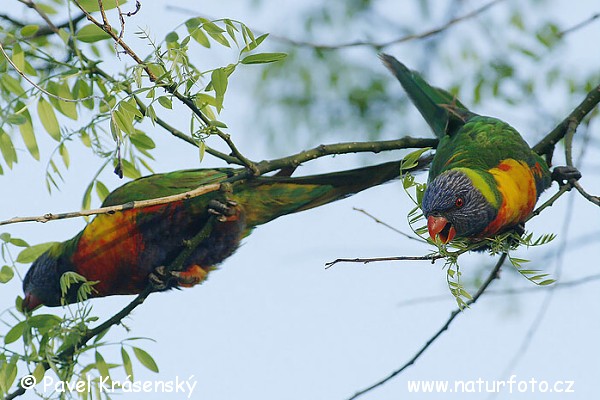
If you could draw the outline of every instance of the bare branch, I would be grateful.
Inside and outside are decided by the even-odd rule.
[[[398,256],[386,257],[364,258],[340,258],[325,264],[325,268],[327,269],[333,266],[338,263],[343,262],[359,263],[366,264],[374,262],[391,261],[420,261],[427,260],[432,262],[436,260],[445,257],[439,254],[430,254],[423,256]]]
[[[450,325],[457,316],[462,313],[464,309],[458,308],[452,312],[450,316],[442,326],[417,352],[412,358],[399,368],[383,379],[368,387],[355,393],[355,394],[347,400],[353,400],[363,395],[384,384],[398,375],[410,366],[414,364],[427,349],[448,329]],[[470,300],[466,301],[467,307],[468,307],[477,301],[488,287],[498,276],[499,271],[507,256],[507,253],[503,253],[487,278]]]
[[[578,30],[590,24],[600,18],[600,13],[596,13],[584,20],[576,24],[569,28],[563,30],[557,35],[561,38]]]
[[[560,290],[580,286],[600,280],[600,274],[593,274],[580,278],[562,282],[557,282],[551,285],[541,286],[533,286],[531,285],[523,287],[501,290],[490,290],[486,291],[486,296],[507,296],[534,293],[538,294],[548,290]],[[403,307],[412,306],[420,304],[430,303],[448,300],[448,293],[436,295],[414,298],[401,301],[396,305],[399,307]]]
[[[424,243],[425,243],[425,241],[419,238],[415,237],[400,230],[390,225],[369,213],[366,210],[354,207],[353,206],[353,210],[357,211],[365,215],[370,218],[375,222],[382,225],[391,230],[409,239]]]
[[[470,12],[458,17],[449,20],[441,26],[419,33],[406,35],[387,41],[381,42],[377,42],[358,40],[350,42],[337,44],[325,44],[299,40],[295,40],[288,37],[277,35],[272,33],[269,35],[272,39],[289,44],[294,46],[314,48],[316,50],[324,50],[328,51],[361,46],[374,48],[379,50],[386,47],[397,44],[413,40],[424,39],[438,34],[463,21],[474,18],[483,13],[495,5],[505,0],[493,0]],[[184,12],[189,13],[189,9],[168,4],[167,8]],[[258,33],[263,33],[259,30],[252,30]]]
[[[0,226],[17,223],[28,222],[40,222],[44,223],[53,220],[72,218],[94,215],[105,214],[111,214],[128,210],[143,208],[156,205],[167,204],[173,202],[185,200],[200,196],[210,192],[219,190],[222,187],[220,183],[201,186],[193,190],[178,194],[148,200],[134,201],[124,204],[99,208],[91,210],[86,210],[75,212],[60,213],[56,214],[48,213],[41,216],[21,217],[15,217],[4,221],[0,221]]]
[[[552,153],[555,145],[566,135],[569,129],[574,129],[582,122],[583,118],[589,114],[600,102],[600,84],[586,95],[585,99],[557,126],[539,142],[533,147],[534,151],[541,155]]]
[[[320,145],[312,149],[300,152],[293,155],[268,161],[261,161],[257,166],[261,174],[287,167],[296,167],[304,162],[316,159],[324,156],[350,153],[367,152],[378,153],[382,151],[414,148],[437,147],[438,139],[404,137],[399,139],[393,140],[365,142],[347,142],[332,144]],[[431,162],[432,156],[428,157],[423,157],[419,160],[419,164],[416,169],[422,169]]]
[[[578,192],[586,199],[594,204],[598,206],[600,206],[600,196],[592,195],[586,192],[579,182],[575,182],[573,185]]]

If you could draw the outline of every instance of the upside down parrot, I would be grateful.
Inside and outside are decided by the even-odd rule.
[[[301,177],[279,176],[260,176],[232,182],[230,194],[215,191],[184,200],[114,213],[98,215],[74,238],[54,245],[33,262],[23,281],[24,296],[23,309],[31,310],[41,304],[48,306],[61,306],[60,278],[66,271],[74,271],[90,281],[97,281],[90,297],[141,293],[151,280],[159,291],[181,286],[188,287],[202,282],[213,268],[235,252],[242,238],[258,226],[281,216],[321,206],[391,180],[400,175],[400,162],[389,162],[380,165],[333,173]],[[101,205],[110,206],[182,193],[204,185],[223,182],[244,170],[224,168],[188,170],[152,175],[130,182],[113,191]],[[164,271],[186,249],[188,253],[180,271]],[[210,229],[205,237],[192,249],[188,249],[190,242],[208,224]],[[77,286],[73,286],[62,299],[67,303],[77,302],[76,292]]]
[[[411,70],[390,55],[382,54],[380,58],[399,81],[411,100],[439,139],[439,143],[430,168],[427,185],[421,205],[431,239],[435,241],[438,236],[442,243],[447,243],[457,236],[475,241],[501,233],[513,228],[519,228],[531,213],[541,193],[551,185],[552,179],[558,180],[579,179],[579,171],[569,167],[557,167],[551,175],[545,160],[531,149],[518,132],[508,124],[496,118],[476,114],[467,109],[459,100],[445,90],[430,86],[417,72]]]

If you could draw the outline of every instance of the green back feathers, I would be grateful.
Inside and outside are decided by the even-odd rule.
[[[249,229],[272,220],[280,216],[313,208],[334,201],[395,178],[400,175],[400,162],[390,162],[374,166],[326,174],[301,177],[271,176],[264,176],[233,182],[232,193],[227,196],[242,205],[246,211],[246,223]],[[112,192],[104,201],[103,206],[108,206],[178,194],[195,189],[203,185],[221,182],[243,171],[243,169],[202,169],[177,171],[164,174],[157,174],[135,180],[126,184]],[[209,200],[224,196],[218,192],[213,192],[187,200],[184,207],[189,207],[190,214],[204,213],[207,209]]]
[[[394,75],[407,93],[412,102],[417,108],[438,138],[442,138],[446,135],[451,135],[469,118],[474,115],[454,96],[445,90],[431,86],[424,80],[418,72],[410,70],[406,66],[390,55],[385,54],[381,54],[380,57],[385,65]]]
[[[137,179],[126,184],[114,190],[104,201],[102,206],[109,206],[123,204],[133,201],[145,200],[179,194],[192,190],[204,185],[221,182],[237,173],[241,172],[241,170],[226,168],[220,169],[204,169],[184,170],[161,174],[156,174]]]
[[[446,136],[441,140],[435,157],[430,170],[430,180],[446,170],[459,167],[466,167],[485,170],[495,167],[504,159],[513,159],[523,161],[532,167],[538,162],[544,161],[530,149],[528,145],[516,130],[503,121],[490,117],[477,116],[468,121],[459,132],[453,136]]]

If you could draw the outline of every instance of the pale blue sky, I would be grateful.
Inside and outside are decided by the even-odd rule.
[[[424,262],[339,265],[326,271],[323,264],[339,257],[419,255],[428,251],[372,222],[351,208],[365,209],[406,231],[406,216],[411,207],[399,183],[391,183],[328,206],[280,219],[257,229],[205,284],[196,288],[153,295],[125,321],[131,332],[115,327],[106,338],[116,342],[128,336],[146,336],[155,340],[138,343],[155,357],[161,371],[158,376],[135,364],[136,379],[186,379],[192,375],[197,382],[194,399],[227,400],[235,399],[342,400],[383,377],[406,362],[444,322],[456,305],[446,286],[443,265]],[[460,317],[416,363],[396,379],[363,397],[374,400],[449,398],[488,398],[484,393],[456,396],[408,394],[406,380],[507,379],[501,375],[519,348],[548,291],[541,289],[523,296],[486,296]],[[590,399],[600,391],[600,331],[598,282],[556,292],[529,348],[512,371],[519,380],[575,380],[574,395],[500,395],[496,398]],[[0,218],[79,209],[82,191],[99,164],[87,154],[71,152],[72,164],[61,191],[49,196],[43,184],[44,162],[35,163],[22,152],[14,170],[0,178],[4,193],[0,201]],[[222,120],[226,121],[239,148],[255,159],[270,158],[302,149],[292,149],[277,154],[254,138],[252,119],[261,114],[254,107],[242,78],[232,79]],[[284,34],[299,2],[285,1],[258,16],[240,2],[204,2],[182,1],[177,3],[211,16],[237,18],[261,30]],[[555,206],[527,226],[536,233],[562,232],[568,207],[574,207],[567,237],[571,240],[587,235],[598,235],[599,211],[575,194],[563,197]],[[597,39],[600,35],[600,23],[569,36],[564,59],[584,70],[598,68]],[[82,219],[42,224],[24,224],[1,229],[34,243],[71,238],[84,225]],[[197,167],[196,150],[169,137],[153,136],[161,150],[156,153],[156,171]],[[597,273],[598,242],[565,252],[562,262],[562,279],[569,280]],[[145,1],[139,18],[158,39],[188,16]],[[594,1],[572,2],[555,0],[552,12],[558,20],[572,25],[599,10]],[[561,260],[551,254],[561,245],[564,235],[543,249],[520,250],[518,255],[534,260],[532,267],[553,271]],[[106,318],[129,302],[131,297],[115,297],[94,301],[94,312]],[[357,164],[355,159],[338,158],[308,165],[297,173],[343,169]],[[505,268],[501,279],[493,284],[494,291],[532,285]],[[494,261],[485,255],[468,255],[462,263],[465,276]],[[553,100],[557,122],[580,101],[579,97]],[[17,278],[2,290],[0,302],[7,308],[21,288]],[[591,193],[600,193],[598,174],[583,166],[583,182]],[[437,294],[446,296],[444,301],[400,307],[399,302]],[[103,352],[108,362],[119,362],[118,345]],[[520,111],[500,106],[494,112],[506,119]],[[150,394],[149,399],[180,399],[181,395]],[[585,157],[590,162],[600,157],[597,149]],[[401,59],[402,46],[388,50]],[[113,188],[121,183],[109,176],[106,181]],[[188,117],[182,117],[178,125],[185,129]],[[597,139],[600,125],[597,121],[592,125]],[[260,74],[258,67],[240,74]],[[225,54],[214,63],[229,62]],[[144,43],[133,47],[145,52]],[[390,76],[389,85],[398,84]],[[372,156],[373,164],[382,159]],[[217,165],[209,159],[206,166]]]

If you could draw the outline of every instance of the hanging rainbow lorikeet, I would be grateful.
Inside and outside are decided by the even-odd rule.
[[[402,85],[411,100],[440,140],[429,173],[427,187],[422,200],[422,209],[432,241],[438,236],[442,243],[447,243],[457,236],[474,240],[493,236],[513,228],[520,228],[533,209],[541,193],[550,186],[553,178],[559,181],[571,179],[577,179],[581,176],[577,170],[567,167],[557,167],[552,175],[544,159],[534,152],[515,129],[508,124],[496,118],[478,115],[470,111],[454,96],[444,90],[430,86],[417,72],[411,70],[390,55],[382,54],[381,59]]]
[[[301,177],[279,176],[261,176],[233,182],[230,193],[215,191],[197,197],[165,204],[99,215],[72,239],[54,245],[34,262],[24,278],[23,286],[25,295],[22,308],[30,310],[40,305],[57,306],[61,304],[60,278],[66,271],[74,271],[90,281],[98,281],[90,297],[141,293],[152,280],[157,290],[164,290],[174,287],[188,287],[202,282],[209,272],[236,250],[242,238],[249,234],[253,228],[284,215],[306,210],[332,202],[398,177],[400,173],[400,162],[390,162],[374,166],[327,174]],[[204,185],[223,182],[244,170],[223,168],[189,170],[153,175],[135,180],[115,190],[104,200],[103,207],[183,193]],[[185,251],[190,255],[183,261],[181,272],[164,270]],[[208,226],[208,233],[190,250],[190,241]],[[77,302],[75,284],[64,298],[67,303]],[[425,161],[414,168],[423,168]]]

